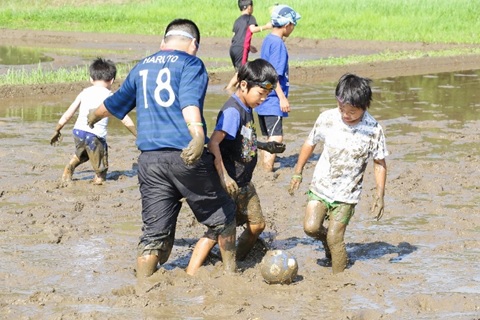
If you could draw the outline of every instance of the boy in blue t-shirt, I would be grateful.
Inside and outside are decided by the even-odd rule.
[[[238,226],[246,223],[246,228],[238,240],[236,258],[242,261],[254,245],[259,236],[265,227],[265,222],[260,205],[259,198],[251,181],[253,172],[257,162],[257,148],[272,152],[279,153],[285,151],[285,145],[275,142],[262,143],[257,141],[252,109],[257,107],[277,85],[277,74],[272,65],[263,59],[257,59],[241,66],[238,72],[238,83],[236,91],[223,106],[218,115],[216,127],[208,144],[209,151],[215,156],[214,162],[222,185],[236,202],[236,221]],[[214,243],[209,246],[213,247]]]
[[[266,60],[273,65],[278,75],[279,86],[269,94],[267,98],[256,110],[259,116],[259,122],[263,137],[267,135],[267,141],[275,141],[281,143],[283,140],[283,132],[282,121],[283,117],[288,117],[288,112],[290,112],[290,105],[288,100],[289,86],[289,76],[288,53],[287,48],[283,40],[291,34],[301,16],[289,6],[283,5],[278,5],[274,7],[271,16],[272,32],[264,39],[261,50],[261,58]],[[272,172],[274,167],[275,158],[275,154],[270,154],[266,152],[262,152],[262,167],[268,172]]]

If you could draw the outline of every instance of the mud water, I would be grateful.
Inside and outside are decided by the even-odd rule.
[[[305,169],[305,180],[295,198],[288,195],[287,188],[300,147],[319,113],[336,105],[333,98],[334,82],[315,85],[293,85],[291,92],[292,114],[285,122],[286,151],[278,158],[275,174],[266,174],[257,169],[253,178],[268,222],[263,238],[271,248],[286,250],[296,256],[299,266],[299,276],[290,286],[268,285],[262,281],[258,264],[263,253],[259,247],[240,265],[240,272],[234,276],[222,275],[219,258],[213,255],[195,278],[184,274],[194,243],[203,232],[187,207],[182,210],[175,245],[169,261],[150,280],[146,288],[139,288],[134,277],[135,248],[140,232],[140,197],[137,186],[136,159],[138,155],[133,138],[119,121],[112,120],[109,133],[110,167],[107,185],[92,186],[93,173],[88,163],[79,167],[72,183],[64,184],[58,180],[73,150],[73,140],[70,133],[73,121],[63,130],[64,138],[60,146],[53,148],[48,142],[58,119],[75,97],[76,92],[46,99],[27,98],[3,100],[0,106],[1,169],[0,184],[0,318],[12,319],[318,319],[480,319],[480,214],[480,172],[479,103],[480,70],[374,79],[374,100],[370,111],[385,128],[389,150],[385,216],[380,222],[374,221],[368,211],[373,194],[374,183],[371,164],[366,174],[362,199],[346,232],[346,241],[350,264],[343,274],[333,276],[324,255],[322,244],[303,235],[302,223],[308,183],[321,150],[319,146]],[[227,98],[219,85],[210,85],[205,112],[210,134],[219,108]]]

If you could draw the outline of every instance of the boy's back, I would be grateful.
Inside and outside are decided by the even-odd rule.
[[[256,19],[253,15],[247,14],[241,14],[235,21],[232,30],[234,34],[232,38],[231,46],[239,46],[244,47],[245,45],[249,45],[252,37],[252,33],[249,28],[250,25],[257,25]]]
[[[105,118],[98,122],[94,128],[90,128],[87,123],[88,114],[90,110],[98,107],[105,99],[111,95],[111,91],[107,88],[102,86],[94,85],[83,90],[78,96],[80,100],[79,113],[76,121],[74,127],[74,129],[82,130],[86,132],[90,132],[102,138],[106,137],[107,133],[108,117]]]

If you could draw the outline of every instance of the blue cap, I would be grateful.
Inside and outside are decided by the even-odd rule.
[[[297,25],[297,22],[301,17],[302,16],[290,7],[286,5],[276,5],[273,9],[271,16],[271,22],[273,27],[281,27],[290,23]]]

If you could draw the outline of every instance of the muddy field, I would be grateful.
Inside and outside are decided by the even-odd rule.
[[[269,285],[262,281],[258,265],[263,253],[260,245],[239,267],[238,275],[223,275],[216,250],[194,278],[184,273],[194,244],[204,231],[186,206],[182,209],[174,249],[168,262],[144,284],[139,286],[134,275],[135,250],[141,227],[141,203],[137,184],[136,161],[138,156],[133,137],[119,129],[109,136],[110,154],[110,171],[105,186],[93,186],[93,172],[88,164],[79,167],[72,183],[60,183],[61,173],[73,150],[69,125],[63,131],[65,138],[58,148],[48,145],[56,120],[24,123],[14,110],[39,103],[62,102],[67,106],[83,86],[88,82],[77,84],[6,87],[0,87],[0,125],[2,173],[0,177],[0,317],[6,319],[329,319],[480,319],[480,272],[478,265],[480,255],[479,174],[479,117],[457,127],[447,119],[422,121],[415,132],[387,135],[391,156],[387,161],[389,172],[387,183],[385,217],[378,223],[368,213],[374,186],[370,165],[366,174],[363,196],[345,236],[350,263],[344,274],[332,275],[321,244],[305,237],[302,228],[307,186],[320,151],[305,167],[305,180],[295,198],[289,195],[287,189],[299,149],[310,127],[299,127],[286,134],[287,151],[280,156],[273,175],[256,170],[254,180],[267,220],[267,227],[262,237],[270,248],[286,250],[296,256],[299,266],[299,275],[291,286]],[[108,49],[110,58],[116,61],[132,61],[157,50],[160,37],[0,30],[0,44],[42,48],[46,54],[55,51],[53,67],[68,66],[86,62],[82,55],[59,55],[57,49],[67,47],[75,50]],[[377,79],[401,76],[479,69],[480,56],[471,55],[451,58],[428,58],[382,63],[361,64],[347,67],[291,68],[291,78],[294,85],[315,85],[335,81],[346,71]],[[313,41],[293,38],[287,40],[291,61],[376,53],[384,51],[431,50],[465,46],[330,40]],[[227,56],[229,39],[206,39],[202,40],[200,55],[209,67],[219,63],[215,58]],[[210,74],[212,88],[218,88],[232,76],[230,72]],[[426,155],[440,140],[449,147],[434,161]],[[422,140],[422,130],[438,133]]]

